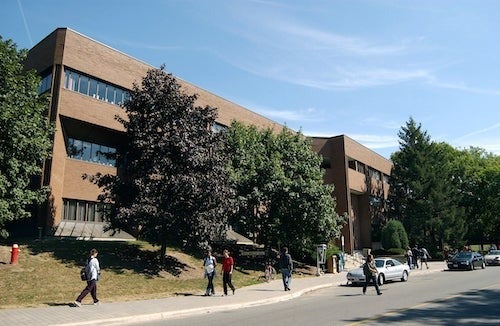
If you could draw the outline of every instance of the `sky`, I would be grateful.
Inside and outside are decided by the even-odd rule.
[[[84,1],[58,0],[0,0],[0,34],[4,40],[12,39],[19,49],[29,49],[58,27],[67,27],[91,38],[156,67],[165,64],[166,70],[175,76],[309,136],[329,137],[344,134],[386,158],[399,149],[398,134],[411,116],[434,141],[445,142],[458,149],[466,149],[472,146],[500,155],[500,1],[492,0],[430,0],[408,1],[398,0],[170,0],[90,0]]]

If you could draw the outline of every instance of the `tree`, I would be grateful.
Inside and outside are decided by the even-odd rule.
[[[221,135],[211,130],[216,118],[216,108],[195,106],[196,96],[183,93],[179,84],[171,74],[167,74],[162,65],[161,69],[151,69],[142,82],[141,87],[134,85],[130,99],[125,105],[127,119],[118,118],[126,130],[125,146],[118,151],[117,161],[119,165],[119,175],[98,175],[91,179],[104,189],[99,200],[111,204],[108,218],[111,228],[130,231],[156,245],[161,245],[160,256],[163,264],[167,243],[175,243],[194,248],[201,247],[224,236],[227,224],[227,215],[235,209],[231,205],[234,196],[224,169],[227,165],[221,140]]]
[[[386,250],[393,249],[405,249],[409,244],[408,236],[405,229],[403,225],[400,221],[394,220],[389,220],[382,229],[381,241],[383,246]]]
[[[23,50],[18,51],[16,46],[11,40],[3,41],[0,36],[0,236],[5,237],[9,236],[5,225],[12,221],[24,219],[30,216],[29,205],[41,203],[47,198],[48,192],[47,188],[40,188],[40,183],[35,181],[41,174],[41,168],[44,160],[50,156],[53,127],[47,118],[48,102],[47,96],[38,94],[40,79],[34,71],[23,72],[23,62],[26,57],[27,52]]]
[[[227,131],[227,143],[231,155],[230,174],[236,188],[238,201],[238,210],[231,221],[238,230],[254,238],[256,242],[271,246],[287,245],[294,248],[294,252],[304,254],[316,244],[328,242],[332,238],[339,236],[344,219],[335,212],[335,201],[332,197],[333,187],[323,184],[323,172],[321,168],[321,159],[312,149],[310,142],[300,133],[293,133],[285,128],[278,134],[274,134],[271,129],[261,130],[235,122]]]
[[[390,217],[402,221],[412,243],[426,246],[434,250],[440,248],[446,243],[458,243],[465,232],[465,210],[459,205],[460,191],[456,184],[457,175],[453,174],[454,154],[454,149],[443,143],[439,144],[432,142],[426,132],[422,130],[420,125],[411,118],[398,134],[400,138],[400,149],[391,156],[394,166],[391,176],[389,199],[389,211]]]

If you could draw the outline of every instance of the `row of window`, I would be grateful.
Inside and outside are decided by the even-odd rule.
[[[102,222],[104,221],[105,212],[109,207],[106,205],[101,203],[79,200],[67,199],[63,199],[63,213],[62,220],[77,221]]]
[[[116,150],[115,148],[103,145],[80,140],[71,138],[69,138],[68,141],[67,151],[67,155],[72,158],[95,163],[105,165],[112,166],[116,166],[116,160],[114,157]]]
[[[368,175],[372,178],[376,180],[381,180],[386,183],[389,183],[389,176],[385,174],[384,174],[377,170],[365,165],[365,164],[355,160],[350,159],[348,162],[348,166],[349,168],[354,170],[363,174],[368,173]]]
[[[130,98],[127,90],[120,88],[104,82],[73,71],[66,68],[65,71],[65,78],[64,87],[67,89],[78,92],[109,103],[117,105],[121,105]]]

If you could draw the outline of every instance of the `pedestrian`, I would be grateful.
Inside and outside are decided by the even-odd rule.
[[[228,285],[231,289],[234,296],[235,291],[235,288],[232,283],[232,274],[234,267],[234,259],[230,256],[229,252],[226,248],[223,252],[224,258],[223,256],[222,263],[223,285],[224,296],[225,295],[227,295],[227,291]]]
[[[410,269],[412,269],[413,262],[412,251],[410,247],[411,246],[407,246],[405,253],[405,258],[406,256],[407,263]]]
[[[363,288],[363,294],[366,294],[366,290],[368,285],[369,285],[370,281],[373,281],[376,291],[378,295],[381,295],[382,293],[379,288],[377,276],[378,275],[378,271],[375,264],[373,257],[373,255],[369,254],[368,255],[365,263],[363,266],[363,270],[365,277],[365,282]]]
[[[97,282],[99,278],[100,272],[100,267],[99,262],[97,258],[98,252],[96,249],[90,249],[90,256],[88,260],[86,265],[87,277],[87,285],[77,298],[74,303],[74,307],[80,307],[82,301],[87,294],[90,293],[93,299],[94,305],[98,305],[99,301],[97,297]]]
[[[282,276],[283,283],[285,292],[286,291],[290,291],[290,287],[293,268],[293,264],[291,256],[288,252],[288,248],[286,246],[282,248],[282,251],[279,258],[279,264]]]
[[[206,253],[204,260],[203,266],[204,270],[204,275],[208,280],[205,296],[215,295],[214,285],[213,284],[213,280],[216,274],[216,267],[217,263],[216,259],[212,254],[211,250],[207,249],[205,253]]]
[[[427,248],[422,247],[420,250],[422,254],[421,259],[421,261],[420,266],[422,270],[423,268],[423,264],[425,263],[427,269],[429,269],[427,261],[428,261],[428,259],[432,258],[426,249]]]
[[[418,262],[419,257],[420,259],[421,254],[420,250],[419,250],[417,245],[413,245],[415,246],[412,249],[412,253],[414,268],[418,269],[419,267]]]

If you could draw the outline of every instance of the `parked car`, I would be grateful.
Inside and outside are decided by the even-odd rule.
[[[404,264],[395,259],[387,257],[383,257],[379,258],[374,259],[376,267],[378,271],[378,281],[379,285],[382,285],[388,281],[400,280],[404,282],[408,280],[410,272],[410,267],[406,263]],[[355,284],[360,284],[365,282],[365,278],[362,266],[360,268],[356,268],[351,270],[347,273],[347,277],[348,283]]]
[[[476,252],[467,252],[463,251],[458,253],[449,260],[448,259],[447,265],[450,270],[454,269],[458,269],[473,270],[476,268],[485,268],[485,262],[484,258],[480,253]]]
[[[500,250],[490,250],[484,257],[486,265],[500,265]]]

